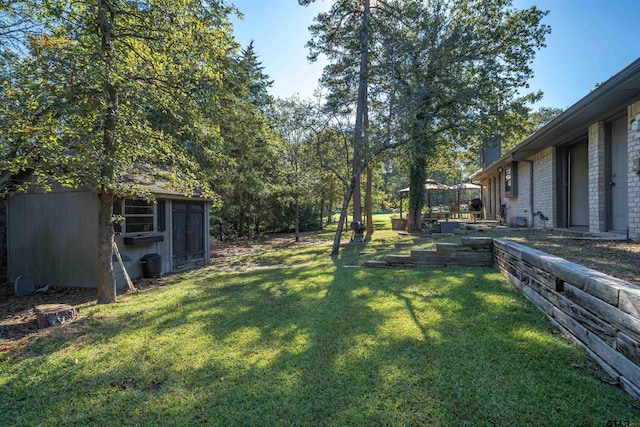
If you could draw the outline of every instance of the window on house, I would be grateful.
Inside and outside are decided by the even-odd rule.
[[[508,165],[505,169],[505,179],[504,183],[505,193],[508,193],[507,194],[512,192],[512,167]]]
[[[124,218],[123,231],[125,234],[134,233],[154,232],[154,219],[155,215],[154,210],[154,205],[144,200],[130,199],[125,199],[123,203],[124,207],[122,214]]]

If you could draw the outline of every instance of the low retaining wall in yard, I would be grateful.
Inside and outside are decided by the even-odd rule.
[[[437,267],[441,268],[449,266],[484,266],[491,267],[494,263],[492,251],[493,251],[493,239],[484,237],[462,237],[460,244],[436,242],[436,250],[428,250],[412,249],[410,255],[388,255],[382,260],[373,260],[364,262],[364,267],[371,268],[404,267]]]
[[[496,268],[500,271],[559,327],[562,332],[573,341],[584,346],[587,350],[610,375],[618,380],[620,385],[630,394],[640,400],[640,288],[597,271],[549,254],[503,239],[494,239],[494,261]]]

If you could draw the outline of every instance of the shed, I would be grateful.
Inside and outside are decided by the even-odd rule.
[[[58,187],[50,192],[32,191],[14,194],[7,199],[7,273],[9,282],[13,283],[19,275],[29,275],[37,284],[76,287],[97,287],[98,225],[99,199],[97,193],[89,186],[72,189]],[[122,224],[116,226],[115,241],[124,259],[130,259],[126,268],[132,279],[144,275],[139,259],[148,254],[159,254],[161,258],[161,274],[178,272],[209,263],[209,210],[210,200],[196,195],[189,197],[140,176],[130,176],[154,195],[156,200],[151,202],[139,199],[119,199],[114,205],[114,213],[123,216]],[[124,278],[116,261],[114,267],[118,288],[125,287]]]

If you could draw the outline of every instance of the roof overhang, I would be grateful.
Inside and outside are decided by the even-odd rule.
[[[509,151],[500,159],[484,169],[472,175],[472,180],[477,181],[496,172],[497,167],[506,165],[514,158],[527,158],[539,151],[551,146],[561,146],[578,140],[587,137],[589,126],[594,123],[613,120],[623,116],[626,112],[627,106],[640,99],[640,58],[639,58],[596,88],[546,125]]]

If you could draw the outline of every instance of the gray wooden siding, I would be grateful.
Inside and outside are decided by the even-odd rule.
[[[8,231],[7,243],[8,261],[8,279],[12,284],[19,275],[31,276],[37,285],[51,285],[75,287],[97,287],[98,196],[89,190],[66,190],[62,192],[18,194],[13,196],[7,201]],[[122,235],[116,235],[115,240],[122,256],[127,255],[131,260],[126,263],[127,271],[132,278],[142,277],[142,268],[139,262],[144,255],[157,252],[162,258],[162,274],[172,273],[172,205],[171,200],[165,199],[164,207],[166,220],[165,231],[158,233],[164,235],[164,241],[138,245],[125,245]],[[205,207],[204,233],[205,251],[205,265],[210,262],[209,243],[209,203],[204,203]],[[117,261],[113,265],[119,287],[124,287],[124,279]]]
[[[38,194],[17,194],[8,199],[8,240],[7,244],[9,281],[13,283],[19,275],[31,276],[37,285],[52,285],[82,287],[97,287],[97,277],[96,270],[98,226],[98,199],[94,193],[87,191],[71,191],[69,192]]]

